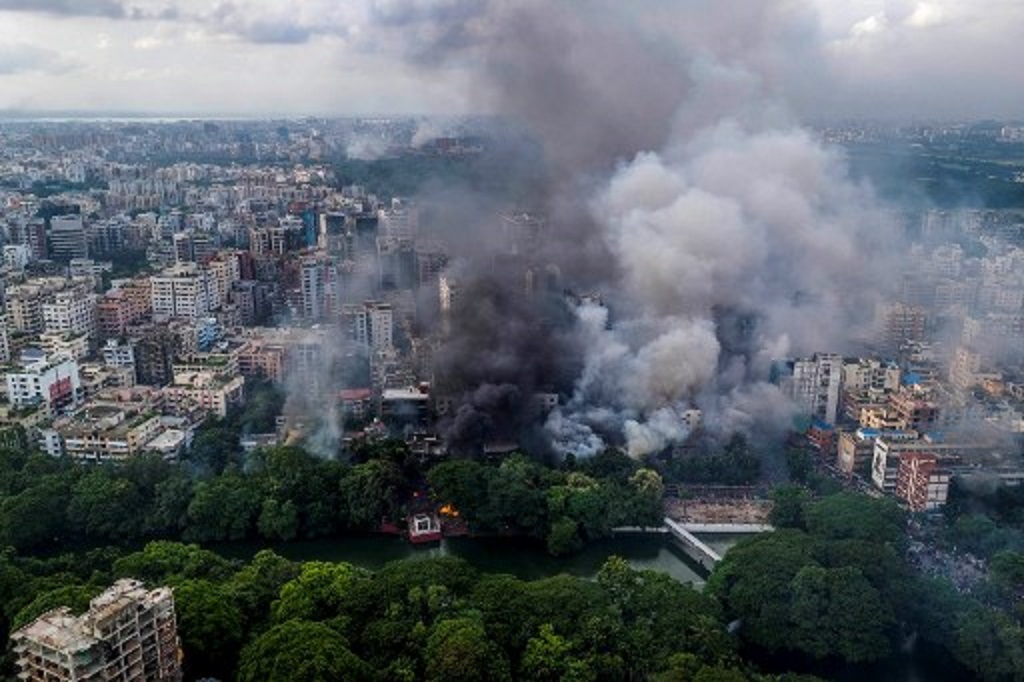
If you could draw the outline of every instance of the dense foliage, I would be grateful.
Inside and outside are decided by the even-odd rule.
[[[892,502],[846,492],[815,500],[803,489],[793,486],[776,490],[772,522],[780,529],[739,544],[729,552],[708,581],[708,592],[719,598],[728,616],[740,622],[738,634],[753,651],[793,655],[798,659],[858,663],[886,658],[915,636],[944,649],[969,670],[988,680],[1017,680],[1024,674],[1024,631],[1019,597],[1024,586],[1024,563],[1018,553],[1004,551],[992,560],[991,580],[972,594],[956,589],[948,579],[924,577],[907,562],[904,513]]]
[[[258,450],[244,458],[239,450],[236,428],[213,421],[200,431],[187,460],[173,464],[154,457],[137,457],[122,465],[80,466],[68,461],[16,450],[0,450],[0,545],[23,551],[69,542],[88,545],[121,544],[157,538],[210,542],[259,538],[273,542],[328,536],[344,532],[377,530],[385,519],[399,524],[431,493],[436,503],[454,504],[472,532],[522,535],[546,542],[552,554],[565,554],[580,548],[584,542],[608,536],[615,525],[660,525],[661,477],[613,451],[576,470],[551,469],[517,454],[492,465],[468,461],[423,462],[398,441],[384,441],[360,447],[352,464],[318,458],[299,447],[285,446]],[[260,401],[252,401],[246,413],[256,426],[275,406],[260,409]]]

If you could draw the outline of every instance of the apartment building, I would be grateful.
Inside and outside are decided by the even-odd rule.
[[[67,606],[49,611],[11,635],[17,660],[18,679],[30,682],[97,682],[111,680],[127,682],[177,682],[181,680],[180,653],[173,594],[170,588],[162,587],[147,592],[142,582],[123,578],[91,601],[88,612],[75,617]]]

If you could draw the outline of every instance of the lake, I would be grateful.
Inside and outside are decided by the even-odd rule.
[[[343,562],[374,570],[394,560],[447,555],[463,558],[482,572],[511,574],[526,580],[533,580],[564,573],[585,578],[594,578],[605,561],[612,556],[622,556],[636,569],[651,569],[666,573],[678,580],[700,586],[704,584],[703,572],[665,535],[627,534],[590,544],[582,551],[569,557],[553,557],[546,552],[543,545],[520,538],[449,538],[431,545],[413,545],[401,538],[388,536],[357,536],[273,544],[243,542],[211,545],[210,549],[231,558],[248,559],[261,549],[269,548],[284,557],[298,561],[320,561]],[[714,549],[720,552],[746,536],[711,536]]]

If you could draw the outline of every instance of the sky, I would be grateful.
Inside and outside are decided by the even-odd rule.
[[[103,112],[198,115],[329,115],[486,113],[486,101],[474,95],[479,76],[472,49],[455,58],[435,59],[425,47],[440,41],[472,40],[473,22],[481,6],[514,0],[0,0],[0,111]],[[796,115],[806,119],[861,117],[931,120],[969,118],[1024,119],[1024,2],[1017,0],[780,0],[791,24],[779,28],[776,56],[783,63],[781,92]],[[710,0],[630,0],[630,12],[653,16],[663,30],[679,20],[677,10],[695,12]]]

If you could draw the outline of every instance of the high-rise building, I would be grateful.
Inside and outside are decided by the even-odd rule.
[[[374,351],[385,351],[393,348],[393,329],[394,323],[392,306],[388,303],[371,301],[360,304],[350,304],[343,306],[343,320],[347,337],[359,344],[367,347]]]
[[[178,319],[194,321],[221,307],[216,284],[211,273],[193,264],[179,264],[151,278],[152,289],[151,294],[153,317],[155,321],[165,321],[169,319]]]
[[[324,257],[311,257],[303,259],[301,267],[302,313],[304,319],[314,321],[328,320],[335,316],[340,302],[340,288],[337,269],[331,259]]]
[[[129,682],[177,682],[181,680],[180,651],[172,590],[164,587],[149,591],[138,581],[123,578],[91,601],[88,612],[74,617],[66,606],[48,612],[11,635],[17,657],[18,679],[34,682],[96,682],[110,680]]]
[[[0,363],[7,363],[10,359],[10,340],[6,315],[0,313]]]
[[[834,425],[837,417],[842,371],[842,357],[834,354],[816,354],[808,358],[789,360],[774,363],[772,369],[772,379],[807,415]]]
[[[86,229],[82,217],[78,215],[64,215],[51,218],[50,242],[51,246],[50,255],[54,260],[69,261],[74,258],[88,258],[88,239]]]
[[[926,320],[927,316],[924,308],[899,302],[879,306],[876,312],[883,350],[894,357],[901,345],[913,341],[924,341]]]
[[[91,343],[96,339],[98,326],[97,317],[97,296],[84,286],[77,286],[57,293],[52,301],[43,304],[42,311],[45,331],[52,333],[68,333],[76,335],[85,334]]]

